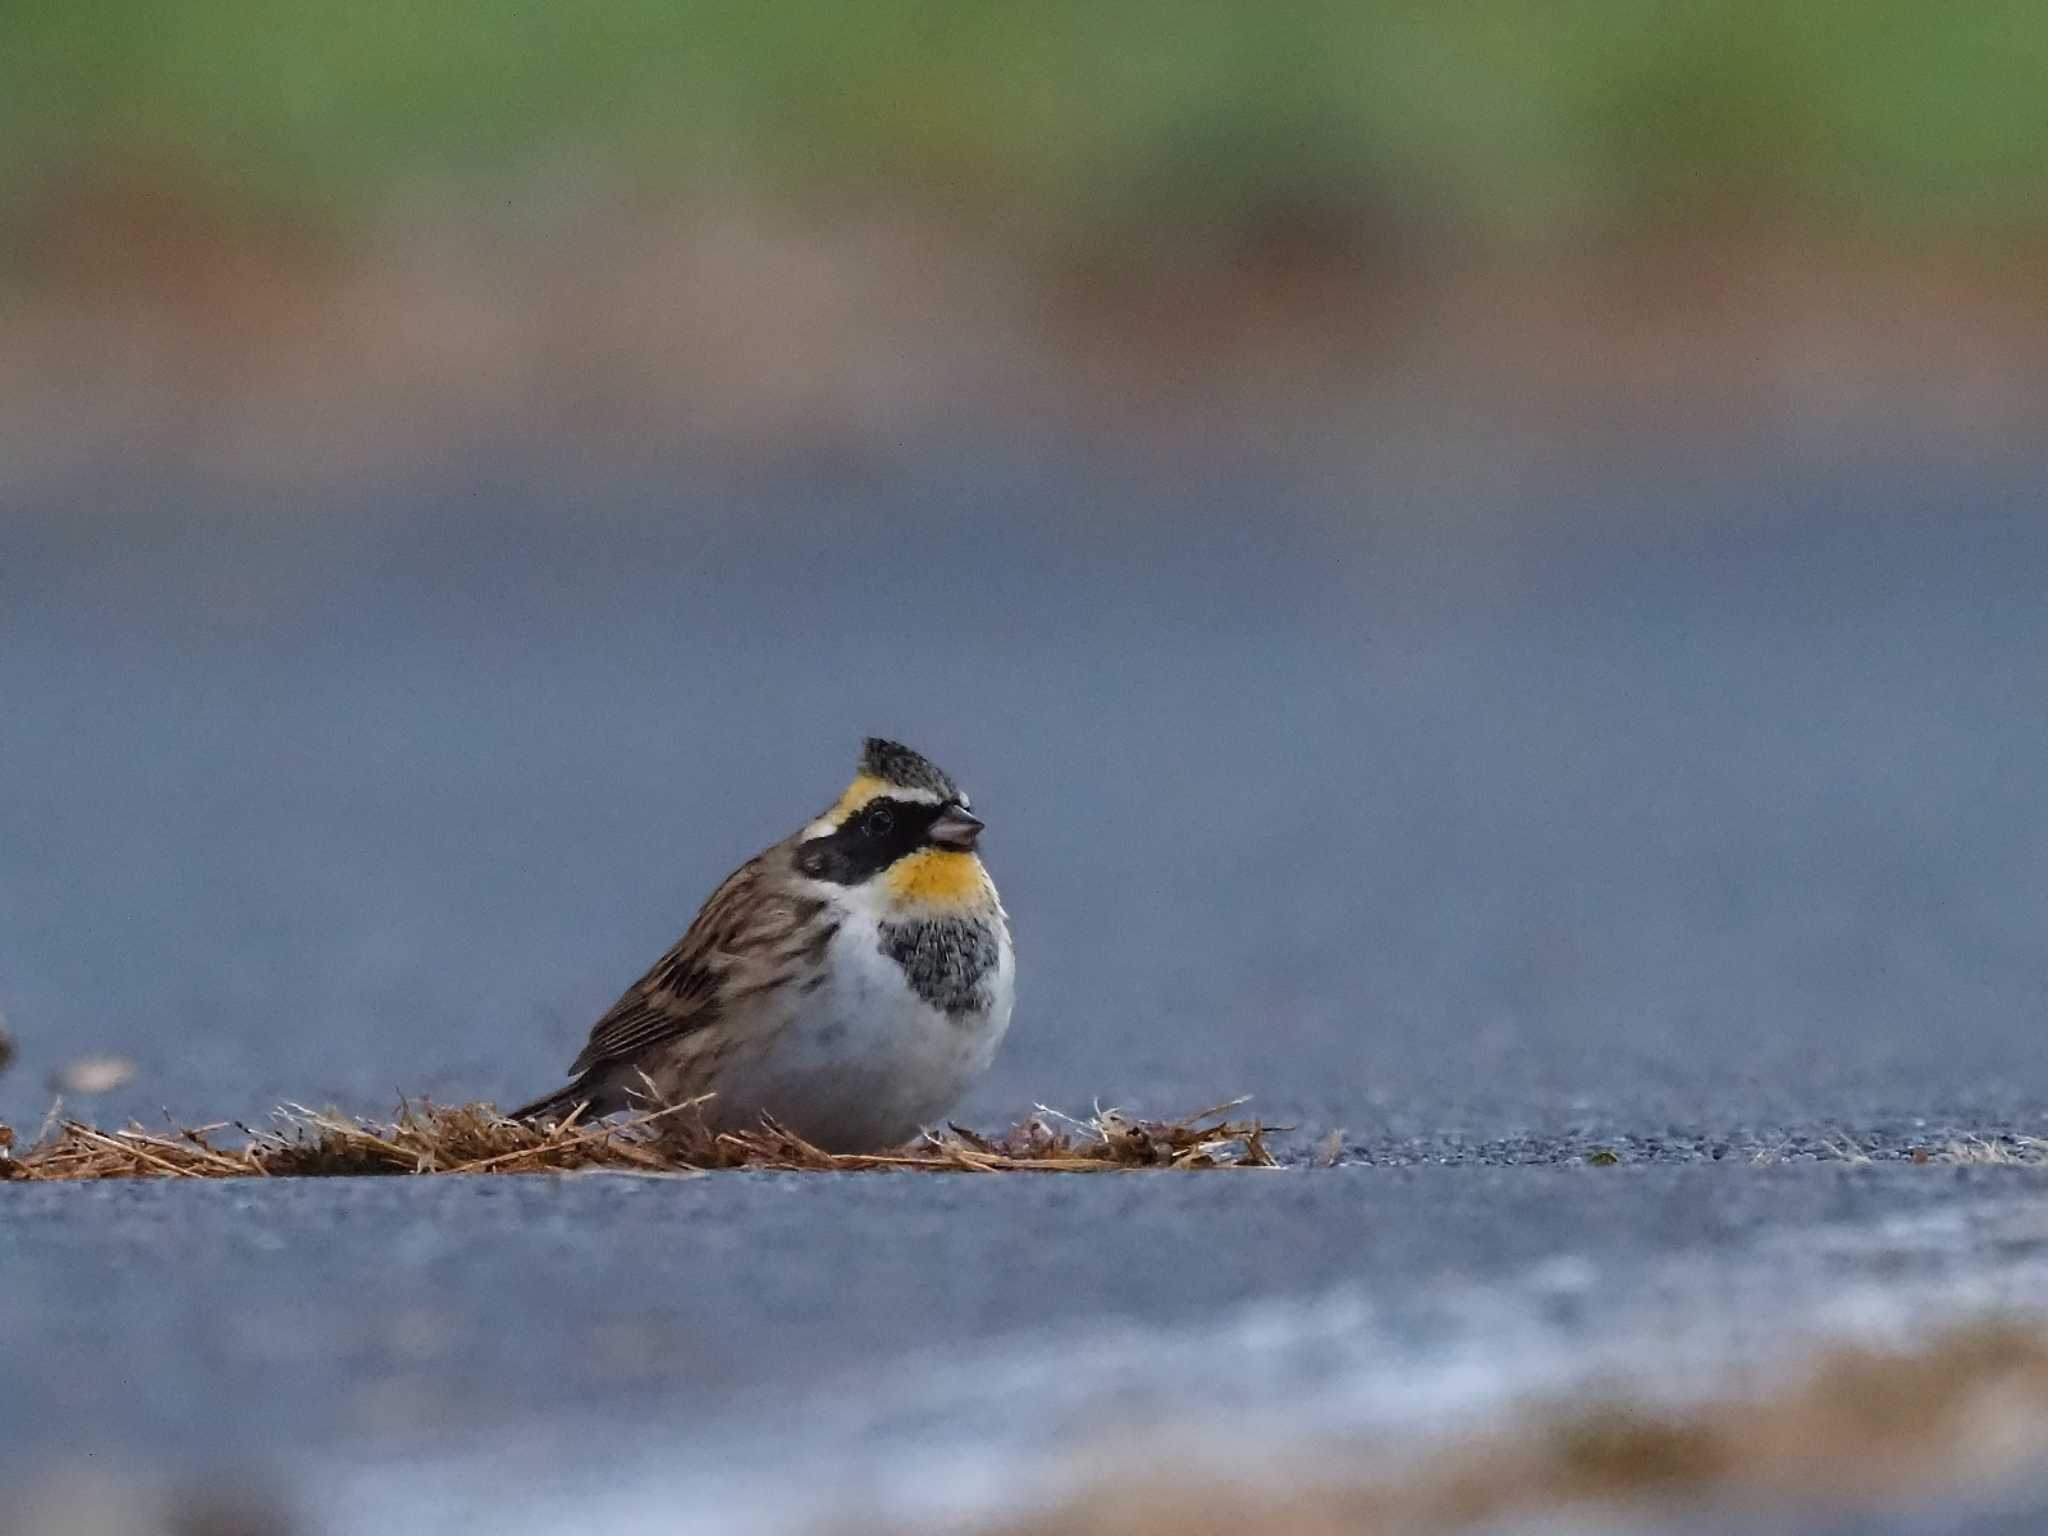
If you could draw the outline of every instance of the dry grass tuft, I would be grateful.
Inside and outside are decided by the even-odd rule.
[[[1571,1405],[1530,1413],[1494,1433],[1392,1465],[1372,1447],[1334,1444],[1263,1482],[1228,1482],[1169,1464],[1108,1479],[1059,1510],[983,1527],[984,1536],[1118,1536],[1135,1529],[1171,1529],[1183,1536],[1230,1536],[1260,1528],[1310,1536],[1451,1531],[1545,1518],[1604,1506],[1704,1508],[1871,1509],[2023,1474],[2048,1459],[2048,1334],[2019,1324],[1991,1323],[1964,1328],[1910,1351],[1842,1349],[1824,1355],[1802,1376],[1775,1392],[1670,1409],[1618,1402],[1591,1408]]]
[[[1276,1167],[1260,1123],[1228,1118],[1242,1101],[1169,1121],[1140,1120],[1111,1109],[1079,1122],[1045,1109],[994,1139],[952,1125],[893,1153],[832,1154],[769,1122],[748,1133],[714,1133],[704,1125],[697,1100],[606,1121],[537,1125],[508,1118],[486,1103],[452,1107],[406,1103],[391,1123],[363,1121],[335,1112],[286,1105],[267,1129],[224,1123],[154,1133],[134,1125],[110,1132],[73,1120],[56,1123],[26,1149],[15,1150],[13,1130],[0,1125],[0,1180],[54,1180],[512,1173],[594,1170],[652,1173],[731,1169],[825,1172],[1089,1172],[1144,1168]]]
[[[2037,1166],[2048,1162],[2048,1139],[2020,1135],[2008,1134],[1997,1136],[1969,1135],[1951,1139],[1942,1147],[1916,1152],[1914,1161],[1952,1164],[1973,1164],[2007,1166]]]

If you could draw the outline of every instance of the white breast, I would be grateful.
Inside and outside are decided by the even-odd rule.
[[[1010,1020],[1014,995],[1014,953],[1004,924],[986,1010],[950,1015],[920,999],[879,943],[879,919],[869,901],[844,902],[841,925],[827,952],[827,981],[797,999],[792,1015],[771,1046],[752,1060],[735,1066],[719,1086],[720,1120],[749,1125],[762,1111],[827,1149],[873,1150],[902,1144],[924,1126],[938,1124],[989,1067]]]

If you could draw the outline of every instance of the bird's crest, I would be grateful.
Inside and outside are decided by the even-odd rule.
[[[858,769],[859,776],[873,778],[893,788],[926,791],[945,801],[966,802],[958,785],[946,774],[922,755],[899,743],[870,736],[865,741]]]

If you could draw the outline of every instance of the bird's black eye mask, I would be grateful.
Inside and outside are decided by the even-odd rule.
[[[796,869],[805,876],[845,886],[860,885],[926,843],[928,830],[941,814],[942,806],[878,795],[848,817],[833,833],[801,843],[795,853]]]

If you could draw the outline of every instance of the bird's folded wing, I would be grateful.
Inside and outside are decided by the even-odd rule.
[[[708,1026],[732,1005],[742,1003],[787,979],[790,960],[813,947],[802,930],[818,918],[823,903],[769,895],[763,856],[742,866],[713,893],[681,939],[599,1019],[570,1071],[573,1077],[596,1067],[634,1057],[657,1044]]]

